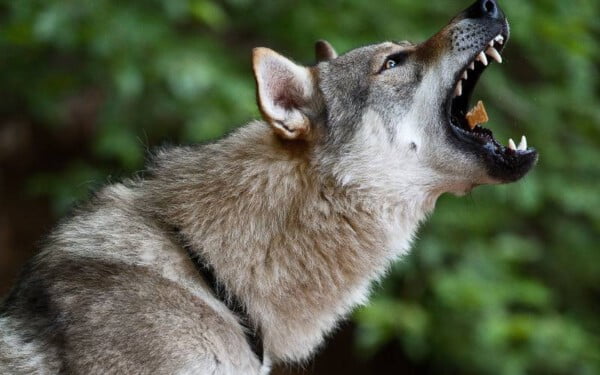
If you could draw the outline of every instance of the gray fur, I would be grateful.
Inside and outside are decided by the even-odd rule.
[[[254,65],[264,121],[252,122],[214,144],[158,150],[144,178],[107,186],[54,230],[40,253],[30,263],[0,310],[0,373],[21,374],[91,373],[182,374],[268,374],[271,363],[306,360],[322,343],[324,338],[354,307],[367,301],[370,285],[384,274],[393,260],[406,253],[420,222],[432,211],[437,198],[444,192],[462,193],[477,184],[493,182],[476,156],[462,152],[448,140],[440,104],[456,78],[451,66],[462,57],[454,49],[449,32],[461,22],[457,19],[424,45],[386,43],[363,47],[337,57],[328,43],[316,67],[303,68],[267,49],[254,50]],[[236,316],[220,301],[214,297],[183,248],[184,243],[208,261],[229,293],[237,296],[264,337],[265,361],[262,365],[251,350]],[[408,60],[393,70],[381,71],[387,55],[410,50]]]

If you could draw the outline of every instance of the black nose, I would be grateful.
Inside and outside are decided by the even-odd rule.
[[[466,18],[481,18],[502,19],[505,17],[502,11],[495,0],[478,0],[470,7],[466,11]]]
[[[498,16],[498,8],[496,2],[493,0],[479,0],[478,3],[482,13],[482,15],[486,15],[489,17],[493,18],[497,18]]]

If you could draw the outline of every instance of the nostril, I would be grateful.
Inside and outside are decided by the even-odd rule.
[[[497,8],[494,0],[485,0],[482,2],[483,8],[482,6],[483,13],[493,17],[496,15],[496,10]]]
[[[475,3],[464,11],[463,16],[466,18],[470,18],[474,19],[481,18],[504,19],[504,14],[498,4],[497,0],[476,0]]]

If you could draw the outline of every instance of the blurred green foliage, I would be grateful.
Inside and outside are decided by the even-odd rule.
[[[371,305],[357,312],[359,353],[368,357],[390,341],[397,341],[410,359],[444,373],[477,374],[600,374],[600,366],[600,36],[600,2],[596,0],[502,0],[501,4],[512,23],[512,38],[504,54],[506,64],[488,69],[475,95],[486,102],[496,136],[502,140],[527,134],[529,142],[541,152],[539,166],[524,180],[515,185],[479,188],[467,198],[443,197],[410,256],[398,263]],[[306,1],[192,0],[117,1],[113,0],[52,1],[4,0],[0,3],[0,112],[17,113],[57,134],[67,126],[74,98],[95,97],[97,108],[90,120],[94,125],[90,157],[76,160],[62,170],[33,176],[28,184],[31,194],[49,194],[59,215],[86,192],[89,181],[104,182],[110,170],[134,171],[142,167],[146,147],[167,139],[176,142],[206,142],[257,116],[249,57],[251,46],[268,45],[302,62],[312,63],[312,42],[325,37],[341,52],[359,45],[387,39],[423,41],[470,2],[393,0],[382,2],[352,0]]]

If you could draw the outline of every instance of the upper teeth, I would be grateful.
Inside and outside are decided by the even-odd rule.
[[[486,56],[484,52],[483,51],[479,53],[479,54],[476,58],[476,60],[480,61],[484,66],[486,66],[488,65],[488,61]]]
[[[498,35],[490,41],[485,51],[481,51],[475,58],[475,60],[470,63],[462,74],[460,79],[456,85],[454,93],[454,97],[461,96],[463,91],[461,79],[467,81],[468,77],[468,69],[475,70],[475,61],[478,61],[485,66],[489,65],[488,64],[488,59],[486,54],[490,56],[493,60],[499,63],[502,63],[502,58],[499,52],[494,46],[495,43],[502,44],[504,43],[504,38],[502,35]]]
[[[502,58],[498,51],[493,47],[491,45],[486,51],[486,53],[499,63],[502,63]]]
[[[461,96],[462,94],[462,80],[459,80],[455,90],[455,96]]]

